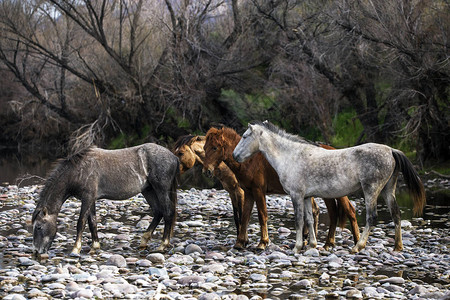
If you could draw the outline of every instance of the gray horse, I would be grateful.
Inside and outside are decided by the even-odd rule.
[[[237,161],[241,162],[247,159],[260,150],[278,174],[284,190],[291,196],[295,210],[296,238],[295,251],[299,252],[303,245],[303,238],[304,214],[311,231],[312,214],[310,205],[311,201],[304,201],[307,197],[338,198],[362,189],[366,205],[366,225],[358,243],[352,248],[352,252],[357,252],[364,248],[367,242],[370,231],[375,224],[377,216],[377,197],[381,194],[387,203],[390,213],[395,225],[395,251],[401,251],[403,247],[401,235],[401,226],[400,211],[395,198],[395,191],[397,182],[398,172],[402,172],[414,203],[414,214],[421,214],[426,202],[424,188],[418,176],[411,163],[401,151],[380,144],[370,143],[344,149],[329,151],[321,148],[297,136],[289,134],[266,121],[263,123],[257,122],[249,125],[241,140],[233,152],[233,156]],[[315,235],[311,233],[309,242],[312,247],[316,245]]]
[[[57,216],[64,202],[72,195],[81,201],[81,209],[77,225],[77,232],[75,244],[72,251],[72,255],[80,254],[82,233],[88,220],[92,241],[91,252],[100,248],[97,232],[95,201],[102,198],[114,200],[122,200],[127,199],[139,193],[143,194],[153,211],[153,220],[144,234],[141,241],[140,248],[146,248],[148,242],[161,219],[164,218],[164,226],[163,241],[157,251],[163,251],[169,244],[169,240],[175,224],[177,196],[177,178],[179,171],[179,160],[167,148],[150,143],[138,146],[116,150],[106,150],[95,147],[90,148],[81,153],[59,161],[47,180],[41,194],[32,218],[33,230],[33,244],[35,253],[41,254],[47,252],[53,241],[57,231]]]

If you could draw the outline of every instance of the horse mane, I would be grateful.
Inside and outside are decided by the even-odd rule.
[[[47,199],[46,195],[51,192],[51,190],[55,185],[57,183],[61,180],[61,175],[69,169],[81,162],[84,157],[94,149],[98,147],[92,146],[75,153],[69,154],[66,158],[61,158],[52,163],[52,166],[48,174],[43,188],[40,194],[38,204],[43,205]]]
[[[196,136],[192,135],[185,135],[178,137],[178,138],[174,145],[173,146],[172,150],[174,151],[184,145],[186,145]]]
[[[284,130],[280,128],[268,121],[261,122],[259,121],[254,121],[249,124],[254,125],[259,125],[278,135],[287,139],[291,141],[295,142],[317,146],[321,146],[319,144],[308,140],[300,136],[288,133]]]

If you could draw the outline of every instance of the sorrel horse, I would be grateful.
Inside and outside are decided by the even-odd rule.
[[[257,154],[244,163],[239,163],[233,159],[232,153],[241,138],[233,129],[224,127],[220,129],[212,128],[207,132],[206,141],[204,148],[205,152],[204,167],[204,171],[210,172],[216,168],[220,162],[224,162],[233,171],[245,192],[245,196],[241,226],[235,248],[242,248],[248,243],[247,228],[254,202],[256,203],[261,232],[261,238],[258,248],[264,249],[269,242],[267,227],[267,210],[265,197],[266,193],[282,194],[286,193],[281,184],[276,172],[261,153]],[[359,230],[356,218],[355,210],[346,196],[337,199],[337,204],[335,199],[325,199],[330,219],[330,226],[325,247],[326,248],[334,245],[335,239],[335,231],[339,218],[341,228],[345,225],[345,214],[349,218],[355,243],[359,240]],[[317,227],[315,230],[310,232],[316,233]],[[311,205],[316,204],[312,200]]]
[[[279,176],[284,189],[290,194],[294,206],[296,227],[297,232],[295,251],[299,252],[303,245],[302,234],[304,209],[307,215],[311,215],[307,197],[315,196],[327,198],[338,197],[363,189],[366,207],[366,224],[361,237],[357,244],[352,248],[352,252],[357,252],[364,248],[367,242],[370,231],[375,224],[377,213],[377,199],[380,193],[386,201],[395,225],[395,251],[401,251],[403,247],[401,235],[401,226],[400,211],[395,198],[395,191],[398,173],[402,172],[414,203],[413,210],[415,214],[421,214],[426,202],[424,188],[412,164],[402,152],[385,145],[370,143],[339,150],[327,151],[297,136],[289,134],[267,121],[250,124],[233,153],[233,157],[238,161],[244,161],[256,153],[262,153],[277,172]]]
[[[72,251],[73,256],[80,253],[82,233],[88,220],[88,223],[92,238],[92,252],[100,248],[97,232],[95,201],[102,198],[114,200],[125,200],[141,192],[152,209],[154,217],[151,223],[142,238],[140,247],[145,248],[159,222],[164,218],[164,224],[163,241],[156,251],[163,251],[169,244],[170,237],[174,227],[176,218],[177,189],[177,176],[179,172],[179,163],[177,157],[164,147],[150,143],[138,146],[116,150],[106,150],[95,147],[90,148],[78,154],[59,161],[47,179],[32,217],[33,231],[33,245],[36,253],[41,254],[47,252],[53,241],[57,231],[57,216],[64,202],[72,195],[82,201],[77,227],[76,241]]]
[[[182,174],[196,165],[194,164],[199,164],[203,165],[203,161],[205,158],[205,153],[203,148],[206,140],[205,136],[186,135],[178,138],[173,148],[173,152],[178,158],[180,162],[180,174]],[[234,219],[237,231],[237,235],[239,235],[244,197],[244,192],[240,187],[238,182],[234,174],[225,163],[220,163],[216,169],[214,169],[214,175],[221,183],[224,189],[229,193],[232,203]]]

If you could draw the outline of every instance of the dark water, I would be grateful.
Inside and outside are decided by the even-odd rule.
[[[18,153],[13,152],[1,151],[0,154],[0,186],[5,186],[10,184],[24,186],[35,184],[42,184],[47,172],[51,169],[52,163],[52,159],[45,158],[37,156],[24,156]]]

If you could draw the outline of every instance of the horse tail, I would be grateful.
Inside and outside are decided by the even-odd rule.
[[[177,196],[178,180],[180,177],[180,163],[177,157],[176,162],[177,162],[176,169],[176,173],[174,174],[170,188],[170,198],[172,206],[172,208],[174,211],[171,226],[170,225],[171,231],[170,235],[172,235],[175,226],[177,215]]]
[[[408,159],[403,152],[392,148],[392,154],[396,163],[396,168],[398,168],[402,173],[410,194],[413,199],[414,206],[413,207],[413,212],[415,216],[422,215],[422,213],[426,203],[426,199],[424,187],[420,179],[418,174],[414,168],[412,164]]]
[[[340,201],[337,201],[337,208],[338,212],[337,217],[338,226],[341,228],[344,228],[346,224],[347,218],[346,219],[346,214],[344,208],[340,203]],[[354,210],[353,206],[352,207]]]

